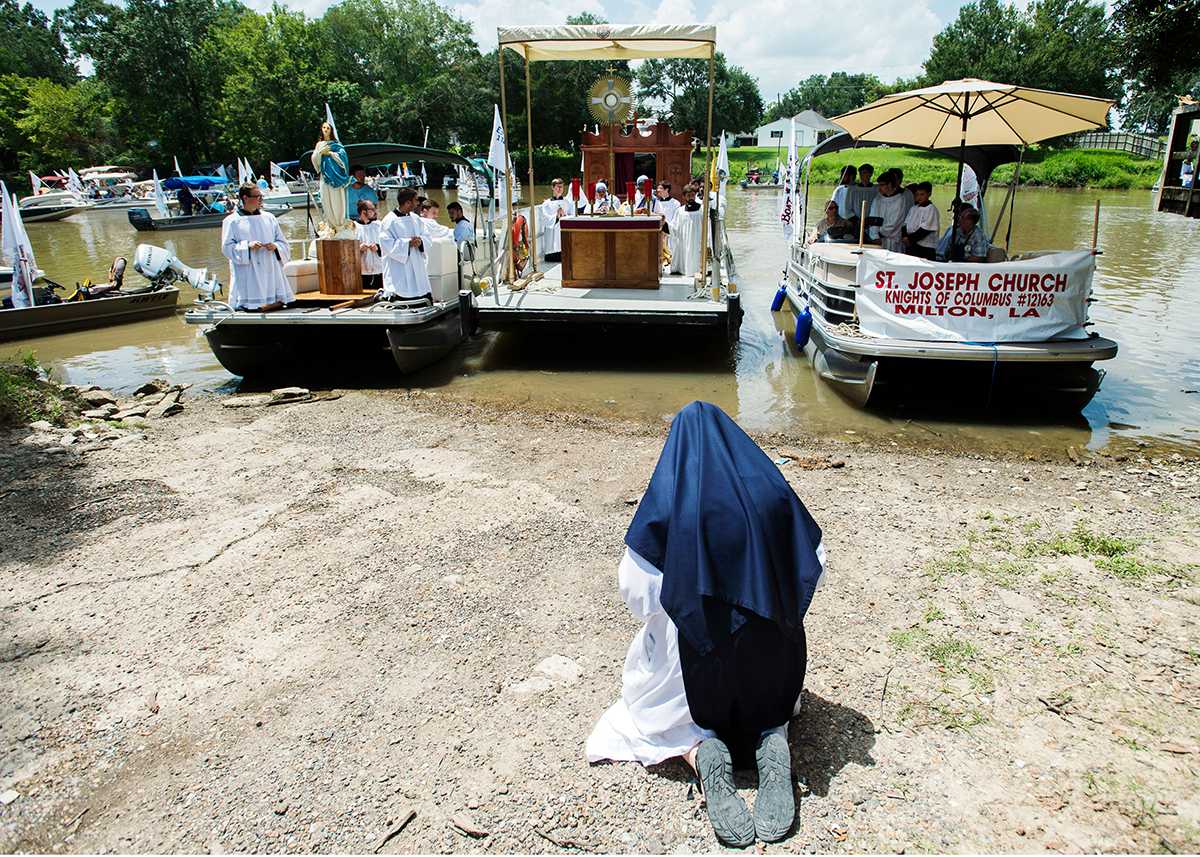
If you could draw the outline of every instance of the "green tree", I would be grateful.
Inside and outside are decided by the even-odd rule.
[[[1113,7],[1110,21],[1112,41],[1122,74],[1126,80],[1126,105],[1123,115],[1128,126],[1157,134],[1166,132],[1171,114],[1177,104],[1175,96],[1189,95],[1200,97],[1200,12],[1200,0],[1118,0]]]
[[[31,154],[23,159],[22,167],[40,173],[77,164],[107,162],[117,153],[117,144],[112,126],[112,98],[106,86],[95,79],[84,79],[66,87],[47,79],[39,79],[32,82],[28,89],[26,105],[17,125],[29,143]]]
[[[14,74],[32,78],[46,78],[66,85],[77,78],[76,68],[69,62],[68,52],[58,27],[52,24],[45,14],[27,2],[22,6],[14,0],[0,0],[0,75]]]
[[[789,90],[770,106],[763,120],[768,122],[793,116],[805,110],[813,110],[827,118],[842,114],[865,104],[877,97],[883,85],[874,74],[851,74],[841,71],[836,71],[828,76],[815,74],[803,80],[795,87]]]
[[[129,143],[152,159],[168,162],[173,154],[190,163],[211,159],[217,152],[218,131],[211,118],[215,100],[221,91],[226,66],[208,49],[213,28],[232,26],[247,10],[236,0],[126,0],[123,7],[96,0],[76,0],[62,13],[61,24],[74,53],[92,61],[97,78],[106,83],[120,104],[120,131]]]
[[[294,159],[312,146],[324,115],[323,102],[356,103],[359,93],[353,84],[341,79],[345,55],[329,42],[329,33],[317,22],[277,5],[265,15],[247,13],[226,24],[213,28],[203,50],[203,56],[224,68],[224,75],[212,106],[220,152],[260,161]],[[357,117],[335,113],[341,134],[351,130]]]
[[[968,77],[1101,97],[1116,97],[1120,92],[1119,80],[1113,71],[1114,58],[1107,34],[1104,6],[1087,0],[1042,0],[1025,9],[995,0],[977,0],[962,7],[955,21],[935,36],[929,58],[924,63],[924,79],[927,84]]]
[[[491,110],[482,59],[469,24],[433,0],[345,0],[327,11],[320,24],[327,31],[326,46],[336,48],[331,67],[345,85],[329,99],[345,139],[393,141],[420,145],[428,127],[430,146],[446,146],[452,138],[485,139],[490,129]]]
[[[21,153],[28,151],[28,139],[18,123],[28,100],[29,89],[34,81],[30,79],[11,74],[0,75],[0,172],[11,176],[19,170]]]
[[[652,109],[656,104],[665,106],[669,123],[676,132],[690,129],[702,138],[707,125],[708,91],[708,61],[692,59],[651,59],[644,61],[637,74],[638,96],[643,109]],[[713,99],[713,131],[714,139],[723,131],[734,133],[752,130],[758,126],[763,115],[763,103],[756,80],[738,66],[729,64],[723,54],[719,52],[715,55]]]

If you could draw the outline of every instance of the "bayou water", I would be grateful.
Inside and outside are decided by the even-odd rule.
[[[1011,252],[1090,247],[1094,204],[1101,199],[1098,269],[1091,315],[1096,331],[1120,342],[1119,357],[1100,365],[1107,373],[1098,395],[1078,417],[1015,415],[996,410],[957,412],[954,390],[946,390],[946,408],[855,410],[815,377],[808,360],[791,345],[791,317],[768,312],[786,256],[775,191],[733,189],[729,192],[727,224],[746,316],[735,350],[685,340],[567,338],[535,333],[487,334],[466,345],[445,362],[395,384],[436,387],[450,394],[511,407],[523,405],[644,418],[670,414],[691,399],[702,398],[720,404],[750,430],[797,431],[962,448],[1044,451],[1069,445],[1103,448],[1115,439],[1148,442],[1156,448],[1200,448],[1200,254],[1200,222],[1155,213],[1149,191],[1077,191],[1024,189],[1018,194]],[[235,390],[238,381],[218,366],[199,331],[175,317],[6,344],[0,354],[29,348],[63,380],[126,390],[151,377],[166,377],[209,390]],[[161,243],[191,266],[208,266],[225,282],[228,268],[219,250],[219,229],[135,234],[123,210],[79,214],[60,222],[27,225],[38,261],[49,277],[66,285],[88,278],[103,281],[113,256],[131,256],[138,242]],[[307,225],[303,208],[280,218],[288,237],[303,238]],[[947,187],[934,193],[940,208],[953,193]],[[814,210],[828,189],[813,189]],[[180,310],[195,297],[185,286]]]

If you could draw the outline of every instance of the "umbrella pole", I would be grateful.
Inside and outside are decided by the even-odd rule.
[[[960,145],[959,160],[957,175],[955,199],[961,201],[961,189],[964,170],[965,152],[969,111],[969,94],[964,96],[964,106],[962,115]]]

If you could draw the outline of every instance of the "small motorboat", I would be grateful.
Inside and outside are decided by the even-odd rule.
[[[74,214],[87,210],[92,207],[92,203],[69,191],[52,191],[22,198],[18,204],[20,209],[22,223],[38,222],[50,222],[64,219]]]
[[[152,269],[141,267],[139,257],[134,267],[150,281],[141,288],[127,288],[124,283],[127,262],[123,256],[115,259],[105,283],[95,286],[89,280],[69,288],[45,278],[46,285],[34,288],[34,306],[14,308],[10,297],[5,299],[0,310],[0,342],[54,334],[170,315],[175,312],[180,291],[173,283],[182,278],[202,290],[210,281],[206,272],[185,266],[172,254],[151,245],[139,245],[136,257],[147,256],[154,250],[167,261]]]

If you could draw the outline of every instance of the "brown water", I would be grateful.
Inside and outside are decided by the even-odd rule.
[[[452,394],[479,400],[645,417],[670,414],[692,399],[703,398],[721,405],[749,429],[783,430],[992,450],[1060,451],[1068,444],[1102,447],[1115,438],[1146,439],[1158,446],[1200,447],[1200,392],[1200,365],[1196,343],[1200,320],[1200,223],[1153,212],[1150,192],[1024,190],[1019,193],[1012,251],[1089,246],[1095,199],[1101,198],[1100,256],[1092,315],[1096,330],[1120,343],[1120,356],[1104,365],[1107,375],[1098,395],[1078,418],[1042,418],[978,411],[952,419],[925,411],[862,411],[851,407],[816,378],[807,359],[790,345],[791,317],[768,312],[787,252],[777,218],[777,192],[733,190],[729,197],[728,223],[746,315],[736,353],[692,341],[567,338],[528,333],[483,336],[438,366],[402,383],[443,388]],[[5,351],[29,347],[65,381],[97,383],[123,391],[154,375],[189,381],[204,389],[234,389],[237,381],[217,365],[198,330],[176,317],[11,344]],[[135,234],[123,211],[83,213],[61,222],[27,226],[41,267],[56,281],[70,283],[88,276],[102,280],[114,255],[131,255],[139,240],[162,244],[190,265],[211,267],[224,281],[227,269],[219,250],[217,229]],[[280,218],[288,237],[303,237],[306,218],[302,209]],[[185,289],[181,305],[193,298]],[[814,200],[827,189],[813,189]],[[948,198],[948,188],[934,198]]]

